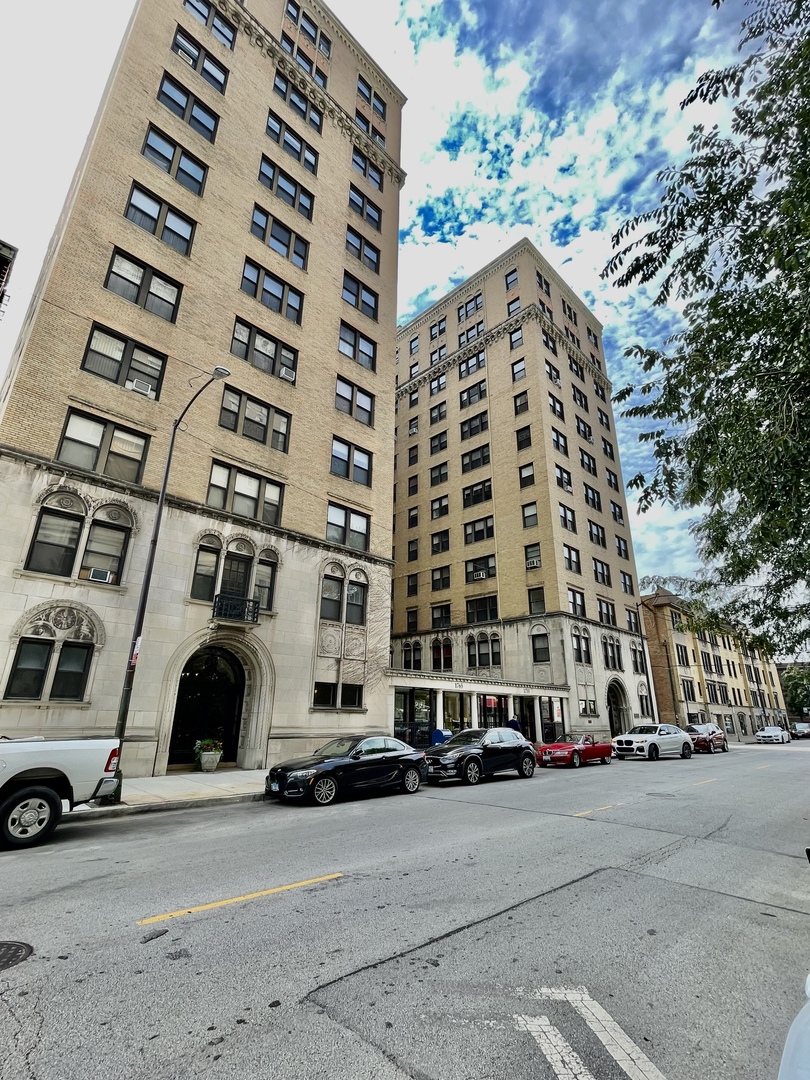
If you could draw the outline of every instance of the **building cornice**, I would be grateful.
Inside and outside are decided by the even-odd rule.
[[[460,677],[451,673],[395,668],[390,668],[386,670],[386,676],[400,681],[411,680],[415,682],[428,684],[432,689],[445,689],[451,691],[475,691],[496,696],[505,688],[520,690],[531,694],[540,691],[550,692],[553,696],[562,696],[570,692],[570,684],[536,683],[504,679],[481,678],[472,676]]]
[[[389,154],[359,128],[347,112],[290,58],[273,35],[249,12],[235,0],[215,0],[216,7],[241,31],[253,47],[274,64],[277,69],[294,84],[331,120],[335,127],[379,167],[400,189],[404,185],[406,174]],[[382,75],[343,28],[319,4],[313,6],[352,52],[368,72],[379,81]],[[404,96],[383,76],[387,88],[397,97],[400,104],[404,104]]]

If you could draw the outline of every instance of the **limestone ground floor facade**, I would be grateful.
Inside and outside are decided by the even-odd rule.
[[[389,653],[390,563],[364,553],[196,506],[171,503],[165,509],[132,694],[122,765],[124,776],[145,776],[193,766],[195,741],[209,736],[223,742],[223,763],[254,770],[313,749],[330,737],[345,731],[390,730]],[[0,598],[0,734],[11,736],[81,737],[113,735],[156,504],[153,494],[69,472],[4,451],[0,456]]]

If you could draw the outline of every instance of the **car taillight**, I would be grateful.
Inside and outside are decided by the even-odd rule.
[[[119,759],[119,748],[115,748],[110,754],[106,765],[104,771],[113,773],[117,771]]]

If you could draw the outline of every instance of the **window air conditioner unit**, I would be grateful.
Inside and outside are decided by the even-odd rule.
[[[561,381],[559,378],[553,377],[551,378],[552,383],[558,387],[561,387]]]
[[[594,444],[594,438],[592,435],[588,435],[590,436],[587,436],[587,440],[590,444]]]
[[[563,484],[563,489],[567,492],[571,493],[574,491],[573,490],[572,486],[568,484]]]
[[[126,388],[143,395],[152,398],[155,396],[154,390],[151,384],[144,380],[137,379],[127,380],[125,384]]]
[[[526,569],[533,569],[541,567],[541,559],[537,558],[526,559]]]
[[[90,568],[88,572],[88,579],[97,582],[109,583],[113,577],[113,573],[110,571],[98,568]]]
[[[279,372],[279,377],[287,381],[294,382],[296,377],[294,369],[282,365]]]
[[[473,580],[482,580],[487,579],[488,575],[487,571],[477,571],[472,574]]]

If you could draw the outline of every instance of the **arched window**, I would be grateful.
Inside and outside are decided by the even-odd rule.
[[[212,602],[215,594],[222,544],[218,537],[211,535],[205,535],[201,540],[198,549],[191,589],[190,598]]]
[[[440,640],[436,639],[432,642],[432,670],[439,671],[442,669],[442,645]]]
[[[490,639],[491,667],[501,667],[501,644],[498,635],[492,635]]]
[[[648,695],[646,686],[641,685],[638,689],[639,705],[640,715],[643,717],[648,717],[652,716],[652,712],[650,699]]]
[[[602,641],[604,663],[606,668],[610,670],[623,670],[623,665],[620,642],[616,638],[603,636]]]
[[[100,506],[89,520],[84,500],[70,492],[54,492],[46,498],[40,510],[25,564],[25,570],[65,577],[73,577],[101,584],[120,584],[123,565],[133,526],[132,516],[127,509],[114,504]],[[76,558],[81,550],[81,559]]]
[[[333,563],[324,577],[322,585],[320,617],[329,621],[344,622],[354,625],[366,625],[366,619],[368,584],[366,580],[360,580],[361,574],[355,573],[351,580],[346,581],[343,575],[342,567]]]
[[[479,634],[477,640],[478,660],[477,667],[490,667],[490,656],[489,639],[486,634]]]
[[[54,604],[41,609],[28,617],[21,629],[19,640],[4,694],[6,700],[84,701],[95,646],[103,643],[103,629],[101,633],[93,618],[80,608],[62,604]]]
[[[572,632],[573,654],[575,662],[590,665],[592,662],[589,636],[587,630],[581,629],[575,627]]]
[[[450,638],[445,638],[442,643],[443,651],[443,670],[452,670],[453,666],[453,659],[452,644]]]
[[[497,634],[491,636],[482,632],[476,637],[470,635],[467,639],[467,646],[468,668],[482,668],[499,667],[501,663],[501,650],[500,639]]]
[[[403,668],[406,670],[412,670],[412,646],[408,643],[403,644]]]
[[[449,638],[441,639],[437,638],[432,641],[432,668],[434,671],[447,670],[452,670],[452,644]]]
[[[422,670],[422,647],[419,641],[413,643],[412,649],[413,665],[413,670]]]
[[[467,637],[467,645],[468,667],[475,668],[477,665],[477,655],[476,642],[474,636]]]
[[[274,594],[277,568],[277,556],[272,550],[266,549],[260,552],[254,576],[254,598],[258,601],[260,610],[267,611],[273,611]]]

